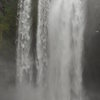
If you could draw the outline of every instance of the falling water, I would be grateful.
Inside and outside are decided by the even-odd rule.
[[[19,4],[18,6],[19,10],[18,15],[19,15],[18,24],[18,38],[17,53],[17,80],[20,82],[24,82],[22,81],[27,82],[25,81],[29,82],[27,81],[31,82],[32,80],[32,58],[30,52],[31,36],[31,23],[32,25],[31,10],[32,6],[31,5],[32,0],[19,0]]]
[[[38,7],[38,22],[37,37],[37,64],[38,74],[37,81],[38,85],[45,84],[44,80],[45,81],[47,67],[48,65],[48,53],[46,52],[48,52],[47,48],[48,50],[48,41],[47,43],[48,39],[48,27],[47,29],[48,25],[48,19],[47,21],[48,17],[49,4],[50,0],[39,0]]]
[[[82,60],[83,40],[85,38],[83,38],[86,20],[85,16],[86,12],[85,10],[86,6],[86,1],[78,0],[39,0],[39,12],[38,17],[39,19],[37,37],[37,52],[38,62],[37,66],[38,72],[38,78],[39,82],[38,83],[40,84],[44,82],[48,88],[45,94],[46,94],[48,90],[48,99],[46,100],[83,100],[83,96],[82,75]],[[45,83],[43,79],[44,78],[44,76],[47,81]],[[46,72],[46,76],[45,74]]]
[[[25,93],[28,95],[29,92],[29,97],[27,100],[33,100],[33,98],[36,100],[83,100],[83,96],[82,77],[82,59],[83,41],[84,37],[83,39],[86,19],[85,21],[85,11],[86,5],[85,0],[84,1],[80,0],[39,0],[38,7],[38,19],[37,40],[37,48],[36,46],[37,54],[37,59],[36,63],[37,73],[36,77],[37,79],[37,87],[33,88],[29,87],[30,88],[26,88],[27,86],[24,87],[27,89],[23,89]],[[31,83],[32,81],[32,58],[30,53],[31,41],[31,26],[32,22],[31,13],[31,0],[20,0],[19,5],[20,10],[19,11],[18,37],[17,56],[17,77],[18,81],[22,82],[27,81]],[[31,98],[30,94],[33,94]]]
[[[85,26],[85,7],[86,9],[85,1],[79,0],[53,0],[51,4],[49,16],[49,23],[48,27],[49,31],[48,38],[49,36],[49,49],[50,47],[49,54],[49,77],[49,82],[50,92],[52,99],[50,100],[83,100],[82,79],[82,57],[83,41],[83,37]]]

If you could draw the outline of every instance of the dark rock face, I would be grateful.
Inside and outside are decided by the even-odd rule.
[[[100,82],[100,10],[99,12],[100,8],[100,1],[98,0],[88,0],[87,9],[87,21],[85,33],[84,38],[85,39],[84,42],[84,63],[83,65],[84,71],[83,73],[84,83],[86,87],[86,89],[89,89],[94,91],[95,88],[96,92],[98,89],[100,92],[100,84],[99,86]]]
[[[5,15],[5,8],[1,2],[0,3],[0,12],[4,13],[2,14]]]

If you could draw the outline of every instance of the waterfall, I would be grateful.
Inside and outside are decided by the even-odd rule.
[[[51,100],[82,100],[84,99],[83,96],[84,95],[82,83],[82,52],[83,48],[84,32],[86,20],[85,16],[86,12],[85,10],[86,8],[86,1],[78,0],[52,0],[49,12],[49,16],[48,29],[49,30],[48,34],[49,42],[48,41],[49,49],[49,55],[48,80],[50,93]]]
[[[39,0],[38,3],[38,22],[37,37],[37,49],[36,47],[37,51],[37,67],[38,73],[37,77],[38,75],[37,79],[37,83],[38,85],[42,85],[46,83],[44,82],[46,79],[46,74],[48,63],[48,41],[47,43],[48,39],[48,27],[47,29],[48,25],[48,16],[49,4],[50,0]]]
[[[17,52],[17,80],[22,83],[23,82],[31,82],[32,80],[32,62],[33,64],[32,58],[30,53],[31,39],[31,23],[32,25],[31,10],[32,6],[31,5],[32,0],[19,0],[18,6],[19,10],[18,13],[19,17],[18,22],[18,37]]]
[[[84,95],[83,91],[82,80],[82,54],[84,37],[84,33],[86,20],[85,16],[86,12],[85,7],[86,9],[86,1],[78,0],[39,0],[38,3],[38,15],[37,32],[36,41],[37,39],[36,46],[37,57],[36,64],[37,71],[36,80],[37,85],[35,88],[27,85],[25,84],[22,88],[21,90],[23,94],[22,96],[23,100],[33,100],[33,98],[36,100],[84,100],[83,95]],[[32,83],[33,73],[32,67],[33,63],[32,58],[30,51],[31,45],[31,28],[32,22],[31,9],[32,5],[31,4],[32,0],[20,0],[19,5],[19,12],[18,31],[18,35],[17,56],[17,79],[20,83],[29,82],[27,83]]]
[[[76,0],[77,1],[71,0],[39,0],[38,18],[38,22],[37,41],[37,56],[38,62],[37,60],[38,78],[38,83],[41,84],[44,82],[44,85],[46,82],[47,90],[47,91],[45,90],[48,95],[48,100],[50,99],[51,100],[82,100],[84,99],[83,96],[84,95],[82,83],[82,52],[83,48],[84,32],[86,20],[85,16],[86,12],[85,10],[86,6],[86,1]],[[45,82],[44,81],[44,77],[47,81]]]

